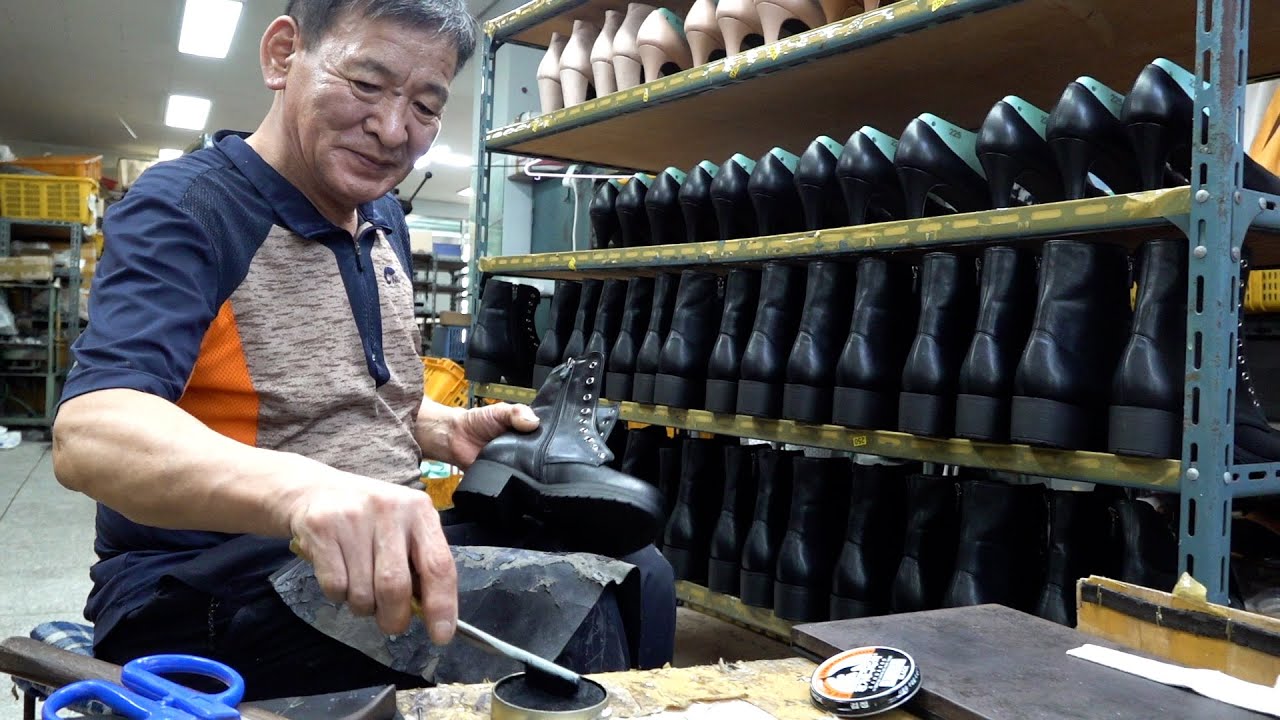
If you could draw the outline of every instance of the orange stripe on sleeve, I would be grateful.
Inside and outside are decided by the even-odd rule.
[[[247,445],[256,445],[259,399],[254,389],[245,358],[231,302],[226,300],[204,336],[195,365],[183,394],[177,405],[217,432]]]

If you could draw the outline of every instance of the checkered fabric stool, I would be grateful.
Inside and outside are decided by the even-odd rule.
[[[32,638],[70,652],[88,656],[92,656],[93,634],[93,626],[67,621],[51,621],[36,626],[28,635]],[[44,700],[52,693],[54,689],[19,678],[14,678],[14,686],[23,693],[24,720],[36,720],[36,700]],[[96,701],[92,701],[81,707],[73,707],[72,709],[88,715],[110,715],[111,711]]]

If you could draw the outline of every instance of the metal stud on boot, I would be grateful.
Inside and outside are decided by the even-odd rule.
[[[850,460],[844,457],[826,458],[799,457],[795,459],[793,466],[793,493],[787,530],[780,547],[774,585],[774,613],[778,618],[808,622],[828,619],[832,575],[845,526],[846,512],[849,502]]]
[[[756,607],[772,608],[774,600],[774,577],[779,549],[787,527],[792,491],[792,461],[800,454],[793,451],[765,450],[760,456],[756,499],[752,522],[743,547],[740,578],[740,597],[745,604]]]
[[[661,521],[661,493],[649,484],[606,467],[614,459],[605,441],[613,422],[607,422],[598,427],[599,394],[604,368],[600,354],[590,354],[555,367],[530,406],[541,422],[532,433],[506,432],[487,444],[465,474],[452,499],[463,515],[495,522],[513,521],[527,514],[558,530],[572,550],[613,554],[632,552],[652,542]],[[616,409],[608,415],[616,419]]]

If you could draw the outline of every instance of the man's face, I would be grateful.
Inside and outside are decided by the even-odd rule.
[[[323,39],[304,38],[305,48],[292,59],[283,95],[284,117],[295,135],[291,140],[292,150],[314,193],[326,200],[349,208],[375,199],[394,189],[409,173],[415,160],[429,150],[439,131],[442,114],[456,67],[456,50],[450,42],[432,32],[417,30],[385,20],[370,21],[350,14],[333,25]]]

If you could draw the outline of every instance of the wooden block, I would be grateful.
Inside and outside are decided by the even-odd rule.
[[[471,317],[469,314],[455,311],[441,311],[439,314],[441,325],[457,327],[470,327],[471,323]]]
[[[54,264],[51,256],[21,256],[0,258],[0,281],[17,282],[42,282],[52,280],[53,276]]]

